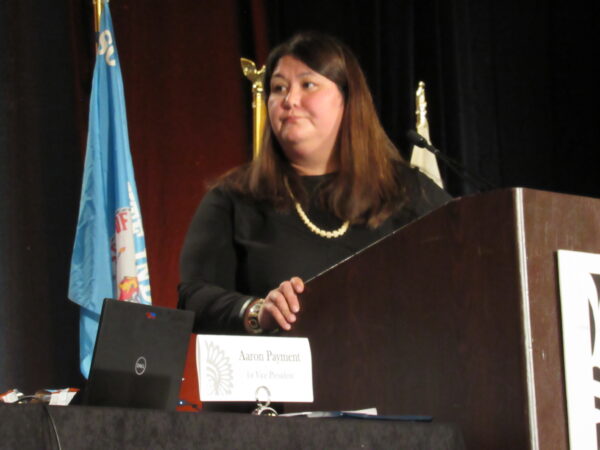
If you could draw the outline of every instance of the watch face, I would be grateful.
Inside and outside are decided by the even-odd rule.
[[[258,318],[259,313],[264,302],[264,300],[260,300],[256,302],[249,308],[245,322],[246,330],[253,334],[258,334],[263,333],[259,323]]]
[[[251,306],[249,313],[253,315],[258,315],[263,305],[264,301],[265,300],[260,300]]]

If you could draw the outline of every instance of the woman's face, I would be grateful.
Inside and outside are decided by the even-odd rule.
[[[268,111],[272,129],[292,166],[302,174],[311,175],[318,175],[330,172],[337,168],[334,151],[338,133],[344,110],[344,101],[343,96],[335,83],[313,70],[293,56],[288,55],[281,58],[274,70],[270,82],[270,94],[268,100]]]

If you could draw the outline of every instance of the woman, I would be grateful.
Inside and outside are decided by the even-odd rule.
[[[301,316],[301,304],[298,296],[305,289],[303,282],[447,201],[450,197],[426,177],[407,166],[381,127],[363,74],[356,59],[349,49],[334,38],[316,33],[300,33],[273,50],[266,63],[265,84],[269,122],[266,127],[261,154],[255,161],[234,170],[221,179],[202,201],[194,217],[185,241],[181,258],[181,282],[179,286],[179,307],[196,311],[195,331],[233,333],[243,332],[260,333],[278,329],[289,330]]]

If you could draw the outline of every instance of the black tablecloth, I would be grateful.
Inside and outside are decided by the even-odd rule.
[[[320,418],[319,419],[255,416],[231,413],[205,413],[169,412],[156,410],[71,406],[66,407],[37,404],[22,405],[0,405],[0,448],[19,449],[124,449],[186,449],[191,448],[222,449],[253,448],[304,449],[316,448],[323,449],[343,448],[348,449],[399,448],[404,449],[464,449],[464,444],[460,430],[455,425],[440,423],[417,423],[374,420]]]

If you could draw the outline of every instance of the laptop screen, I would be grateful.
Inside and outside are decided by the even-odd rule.
[[[90,373],[84,395],[84,403],[90,405],[149,408],[174,410],[178,404],[181,379],[183,373],[194,316],[194,312],[107,299],[103,305]]]

